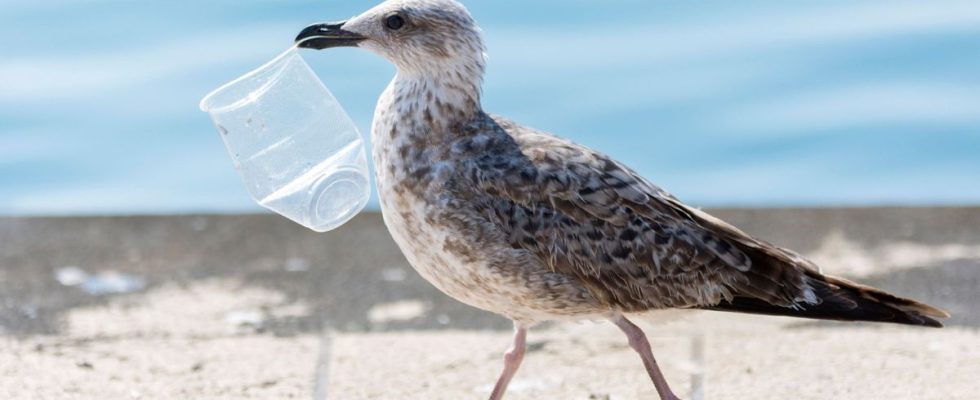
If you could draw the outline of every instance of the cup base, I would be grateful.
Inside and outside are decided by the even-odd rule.
[[[310,220],[310,228],[316,231],[323,232],[331,230],[343,224],[355,216],[366,204],[369,196],[368,179],[359,171],[350,167],[333,171],[322,178],[311,188],[312,199],[309,212]]]

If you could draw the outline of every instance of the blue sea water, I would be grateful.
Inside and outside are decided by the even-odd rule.
[[[538,128],[552,131],[613,155],[684,200],[699,205],[761,206],[980,203],[980,1],[694,1],[474,0],[466,3],[484,28],[490,55],[484,102],[486,109]],[[258,210],[246,192],[206,114],[197,109],[198,100],[210,90],[259,65],[288,47],[296,33],[310,22],[347,18],[373,5],[370,1],[230,0],[195,1],[49,0],[5,0],[0,12],[0,214],[81,214],[231,212]],[[393,68],[377,56],[355,49],[335,49],[306,57],[366,134],[376,98],[393,74]]]

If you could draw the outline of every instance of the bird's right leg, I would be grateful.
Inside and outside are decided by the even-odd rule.
[[[664,376],[660,370],[652,353],[650,345],[645,335],[641,329],[621,315],[617,315],[609,319],[615,324],[626,334],[630,345],[641,357],[648,374],[653,382],[661,400],[680,400],[670,389]]]
[[[504,369],[499,378],[495,386],[491,395],[490,400],[501,400],[506,392],[507,387],[514,375],[517,371],[524,357],[526,348],[526,337],[527,329],[525,325],[515,321],[514,324],[514,340],[512,346],[504,355]]]

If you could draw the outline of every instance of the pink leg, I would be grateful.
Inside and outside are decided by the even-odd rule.
[[[524,357],[526,348],[526,336],[527,330],[525,326],[517,322],[514,322],[514,341],[512,346],[504,355],[504,369],[499,378],[495,386],[491,395],[490,400],[500,400],[502,399],[511,380],[517,371]]]
[[[638,327],[621,315],[617,315],[609,319],[615,324],[627,335],[630,346],[641,356],[645,367],[656,388],[661,400],[680,400],[671,390],[665,378],[660,370],[652,353],[650,345],[643,331]]]

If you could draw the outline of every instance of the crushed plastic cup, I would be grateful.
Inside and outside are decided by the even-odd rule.
[[[362,137],[354,124],[338,102],[300,55],[297,48],[293,47],[261,67],[225,85],[206,96],[200,103],[201,110],[209,113],[251,196],[261,205],[315,231],[323,232],[338,228],[364,208],[370,195],[367,160]]]

